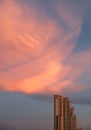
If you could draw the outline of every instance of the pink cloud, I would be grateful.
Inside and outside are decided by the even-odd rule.
[[[84,72],[91,63],[91,61],[89,57],[87,61],[87,57],[91,53],[87,51],[85,52],[81,52],[78,54],[73,54],[73,50],[76,45],[76,41],[81,29],[81,20],[79,17],[75,16],[73,12],[75,10],[71,10],[71,8],[68,8],[66,4],[63,4],[63,6],[59,8],[59,7],[56,8],[59,17],[68,27],[66,30],[63,26],[59,25],[55,19],[51,18],[49,18],[45,12],[42,12],[42,17],[40,17],[39,13],[35,7],[31,3],[30,9],[26,4],[25,6],[18,3],[14,1],[5,0],[5,2],[4,3],[0,3],[0,29],[1,27],[0,34],[0,70],[0,80],[1,78],[0,84],[2,84],[0,88],[0,90],[5,91],[13,91],[27,93],[58,93],[62,92],[64,88],[69,87],[66,89],[71,88],[71,93],[82,90],[82,87],[77,87],[81,85],[75,83],[75,82],[80,75]],[[84,68],[81,67],[84,62],[85,64]],[[85,59],[83,58],[85,55]],[[77,65],[77,63],[79,64],[81,65]]]

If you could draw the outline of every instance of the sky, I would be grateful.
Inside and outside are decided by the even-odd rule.
[[[73,106],[77,115],[78,122],[78,126],[83,128],[89,130],[91,129],[91,69],[91,14],[90,16],[91,8],[91,0],[0,0],[0,130],[49,130],[53,130],[53,95],[56,94],[62,95],[70,98]]]

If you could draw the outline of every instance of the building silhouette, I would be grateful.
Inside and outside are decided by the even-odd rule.
[[[80,130],[80,128],[77,128],[77,120],[76,116],[74,112],[74,109],[71,105],[71,100],[70,102],[69,98],[57,95],[54,95],[54,130]]]

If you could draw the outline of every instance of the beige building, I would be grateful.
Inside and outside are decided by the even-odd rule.
[[[76,116],[74,112],[74,108],[71,106],[71,102],[70,102],[69,98],[63,97],[64,96],[54,95],[54,130],[78,130],[77,125],[77,121]]]

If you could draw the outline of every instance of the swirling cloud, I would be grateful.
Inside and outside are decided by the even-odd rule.
[[[31,6],[18,1],[6,0],[0,3],[0,80],[0,91],[10,91],[21,92],[30,94],[31,93],[60,93],[66,87],[71,88],[72,92],[81,90],[83,87],[75,83],[75,82],[82,72],[89,66],[86,65],[91,63],[91,58],[85,60],[83,57],[87,57],[91,52],[85,52],[77,54],[78,53],[74,54],[73,51],[76,45],[76,41],[79,35],[81,28],[81,17],[77,17],[75,14],[76,12],[65,3],[55,4],[55,9],[57,16],[59,20],[55,17],[49,17],[45,10],[42,10],[41,14],[38,10],[38,6],[36,9],[36,4],[31,2]],[[86,63],[85,67],[81,68],[83,63]],[[80,56],[84,60],[78,60]],[[81,65],[79,67],[77,63]],[[76,73],[75,70],[79,70]],[[78,14],[81,16],[81,13]]]

